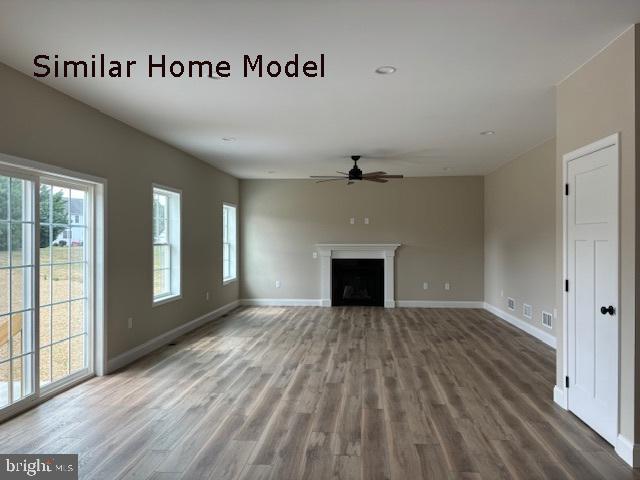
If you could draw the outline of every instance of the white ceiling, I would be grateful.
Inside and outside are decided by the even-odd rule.
[[[34,54],[46,53],[72,59],[88,58],[95,52],[122,60],[135,58],[138,62],[133,79],[45,79],[47,84],[145,132],[194,155],[240,178],[294,178],[349,169],[348,154],[391,155],[385,159],[362,160],[359,165],[365,171],[381,169],[410,176],[484,174],[555,135],[554,86],[635,22],[640,22],[640,0],[437,0],[417,2],[257,1],[214,2],[190,1],[144,1],[0,0],[0,61],[31,75]],[[294,53],[316,60],[321,52],[326,55],[326,79],[242,78],[242,56],[259,54],[285,62]],[[229,60],[233,75],[229,79],[146,78],[146,54],[164,54],[173,59]],[[396,74],[385,76],[372,73],[380,65],[397,66]],[[483,130],[496,130],[496,136],[480,136]],[[224,142],[221,137],[236,137],[234,142]]]

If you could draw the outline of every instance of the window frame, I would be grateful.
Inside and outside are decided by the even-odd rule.
[[[33,348],[35,356],[31,373],[34,385],[34,392],[18,401],[0,409],[0,423],[40,404],[65,390],[82,382],[96,375],[101,376],[106,374],[108,370],[106,347],[107,328],[106,321],[106,301],[107,291],[105,267],[107,262],[106,210],[107,196],[107,179],[44,163],[0,153],[0,174],[11,177],[35,181],[34,193],[35,199],[33,217],[34,221],[33,238],[40,238],[37,227],[40,223],[40,184],[51,179],[55,181],[88,186],[92,191],[91,206],[85,224],[91,224],[91,293],[93,297],[91,302],[91,313],[93,320],[89,326],[92,330],[92,340],[89,352],[89,371],[80,370],[67,376],[64,381],[49,384],[41,388],[37,366],[40,362],[40,290],[39,286],[40,270],[40,247],[34,250],[34,265],[35,271],[32,284],[35,313],[33,331]]]
[[[227,285],[237,281],[239,277],[238,270],[238,205],[230,202],[223,202],[222,217],[222,248],[223,252],[222,259],[222,284]],[[235,220],[235,231],[234,229],[235,236],[233,245],[234,261],[234,275],[226,278],[224,276],[224,269],[225,265],[224,252],[226,244],[232,244],[229,242],[224,243],[225,234],[224,213],[226,208],[231,208],[234,210]]]
[[[182,212],[182,191],[178,189],[157,183],[152,183],[151,194],[151,273],[151,295],[153,307],[160,306],[178,300],[182,299]],[[156,244],[154,237],[154,232],[153,223],[155,220],[155,213],[153,210],[153,204],[156,193],[164,194],[168,200],[167,222],[168,226],[167,235],[167,244],[169,248],[169,271],[168,278],[170,286],[169,292],[161,295],[156,295],[154,290],[155,274],[154,251]],[[175,219],[176,213],[178,218]],[[177,200],[178,205],[175,204]]]

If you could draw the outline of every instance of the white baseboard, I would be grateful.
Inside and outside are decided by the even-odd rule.
[[[640,467],[640,444],[635,444],[619,433],[616,441],[615,450],[618,456],[619,456],[629,465],[634,468]]]
[[[473,308],[484,308],[484,302],[480,301],[444,301],[422,300],[400,300],[396,302],[396,306],[410,308]]]
[[[177,327],[154,338],[123,353],[107,361],[107,372],[110,373],[127,365],[147,354],[167,344],[173,340],[199,327],[204,324],[213,320],[236,308],[240,305],[240,301],[234,301],[208,313]]]
[[[478,301],[423,301],[399,300],[397,301],[385,301],[385,308],[403,307],[420,308],[484,308],[484,302]],[[256,299],[244,299],[240,300],[241,305],[248,306],[330,306],[330,302],[324,301],[321,299],[277,299],[260,298]]]
[[[553,335],[533,326],[527,322],[516,317],[490,304],[485,302],[483,307],[488,311],[505,321],[522,330],[540,340],[549,346],[555,349],[556,347],[556,339]]]
[[[565,393],[566,393],[565,389],[557,385],[554,387],[553,394],[553,398],[554,402],[562,408],[566,410],[568,409],[567,400]]]
[[[322,299],[281,299],[259,298],[254,299],[244,299],[240,300],[240,304],[244,306],[322,306]]]

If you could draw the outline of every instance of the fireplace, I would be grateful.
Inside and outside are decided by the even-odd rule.
[[[366,306],[384,306],[384,259],[332,259],[332,271],[331,276],[332,294],[331,303],[335,306],[351,305]]]
[[[327,306],[337,305],[333,301],[333,260],[382,260],[383,289],[383,301],[382,305],[387,308],[395,308],[395,283],[394,276],[395,270],[394,263],[395,251],[401,245],[397,243],[318,243],[316,246],[321,263],[320,268],[321,306]]]

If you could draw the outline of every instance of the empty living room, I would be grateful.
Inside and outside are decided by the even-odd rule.
[[[243,0],[0,0],[0,480],[396,480],[511,479],[640,480],[640,0],[333,0],[323,1]]]

